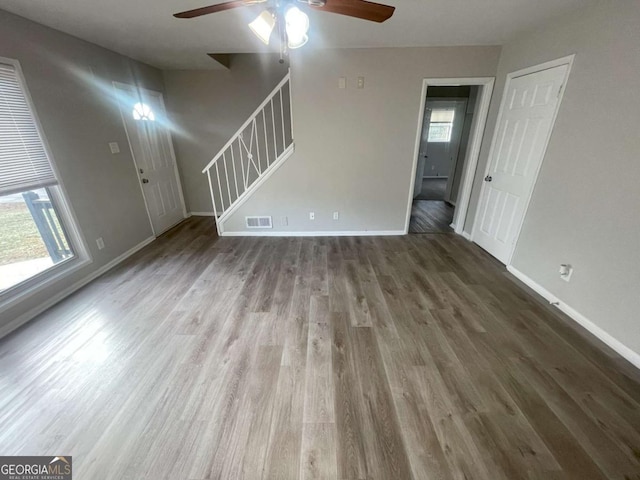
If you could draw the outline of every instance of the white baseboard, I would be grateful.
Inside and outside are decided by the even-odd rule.
[[[468,241],[472,241],[472,238],[470,233],[465,231],[462,231],[461,234],[463,237],[464,238],[468,240]]]
[[[515,277],[548,301],[556,306],[564,313],[583,327],[596,337],[606,344],[624,358],[638,368],[640,368],[640,355],[615,338],[579,312],[556,297],[543,287],[509,264],[506,269]]]
[[[189,217],[194,216],[215,216],[215,213],[212,211],[199,211],[201,212],[191,211],[193,212],[189,212],[188,215]],[[220,213],[217,215],[220,216]]]
[[[143,241],[122,254],[67,288],[54,295],[41,304],[26,312],[4,326],[0,327],[0,339],[62,300],[93,280],[105,273],[155,240],[156,238],[152,236]]]
[[[339,236],[392,236],[405,235],[405,232],[401,230],[393,231],[277,231],[269,230],[267,231],[250,231],[228,232],[222,232],[221,236],[254,236],[277,237],[316,237]]]

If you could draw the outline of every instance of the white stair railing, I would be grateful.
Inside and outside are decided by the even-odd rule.
[[[294,146],[293,141],[290,78],[289,72],[202,171],[207,174],[218,230],[220,230],[220,223],[238,208],[269,174],[292,153]]]

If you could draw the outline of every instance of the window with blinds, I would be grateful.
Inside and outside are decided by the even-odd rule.
[[[81,250],[82,258],[77,257],[74,246],[79,245],[77,231],[68,212],[67,204],[40,134],[35,114],[30,105],[27,88],[18,65],[0,60],[0,313],[24,289],[35,291],[54,279],[54,273],[70,271],[87,261],[85,250]]]
[[[12,65],[0,63],[0,195],[4,195],[57,184],[57,180],[46,152],[23,88],[20,82],[16,68]]]

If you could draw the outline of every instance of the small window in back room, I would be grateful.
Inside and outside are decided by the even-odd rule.
[[[46,149],[17,66],[0,62],[0,301],[12,289],[62,264],[67,264],[77,256],[68,231],[70,219],[61,213],[65,204],[58,179]]]
[[[431,114],[430,124],[429,129],[428,142],[433,143],[446,143],[450,142],[451,138],[455,112],[453,109],[434,109]]]

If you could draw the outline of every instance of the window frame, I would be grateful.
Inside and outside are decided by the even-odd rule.
[[[33,117],[36,128],[58,183],[46,188],[55,211],[61,223],[74,256],[59,263],[1,292],[0,293],[0,313],[14,307],[25,300],[93,262],[84,237],[81,231],[75,214],[69,202],[67,193],[45,134],[32,98],[22,69],[19,60],[0,56],[0,62],[11,65],[15,68],[16,76],[24,94],[25,99]]]
[[[437,121],[435,122],[431,121],[429,126],[429,130],[427,136],[427,143],[451,143],[451,139],[455,122],[455,110],[453,110],[453,119],[449,122]],[[431,134],[431,128],[435,126],[437,127],[440,126],[448,126],[448,140],[430,140]],[[447,111],[451,109],[445,108],[434,108],[432,111],[432,115],[437,110],[443,110]]]

